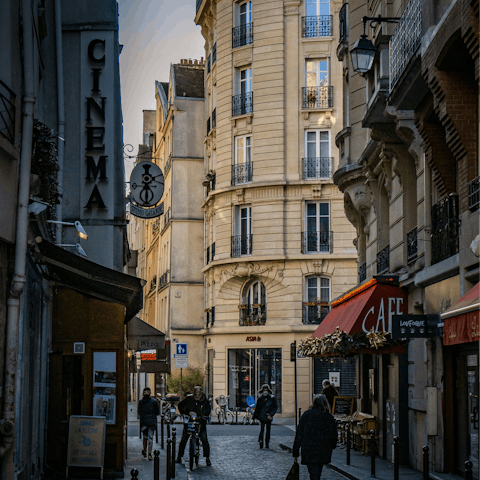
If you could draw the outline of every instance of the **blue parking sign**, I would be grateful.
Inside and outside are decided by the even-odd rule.
[[[179,343],[177,344],[176,345],[176,354],[179,355],[187,355],[187,344],[183,343]]]

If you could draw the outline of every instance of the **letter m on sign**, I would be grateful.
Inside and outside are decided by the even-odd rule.
[[[87,166],[87,171],[86,180],[96,180],[98,176],[99,180],[107,180],[106,171],[106,161],[109,156],[101,156],[96,164],[93,156],[86,156]]]

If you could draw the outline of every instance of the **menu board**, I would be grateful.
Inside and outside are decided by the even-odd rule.
[[[333,397],[334,398],[332,415],[345,415],[350,416],[353,412],[355,397],[340,396]]]
[[[101,478],[103,478],[104,453],[106,426],[106,418],[94,416],[74,416],[70,416],[68,443],[67,462],[67,479],[68,477],[68,466],[91,467],[101,467]]]
[[[115,424],[116,418],[116,352],[94,352],[93,371],[93,414],[96,416],[105,416],[107,424]]]

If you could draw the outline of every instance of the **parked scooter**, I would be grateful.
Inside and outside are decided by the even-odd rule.
[[[162,409],[161,411],[164,416],[165,423],[174,423],[177,416],[177,405],[180,400],[180,396],[174,393],[170,393],[165,396],[162,400]]]

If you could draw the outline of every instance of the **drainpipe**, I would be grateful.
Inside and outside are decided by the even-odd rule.
[[[15,422],[15,391],[17,371],[17,348],[19,331],[18,326],[20,306],[20,300],[26,279],[26,256],[28,225],[28,211],[30,180],[34,107],[36,99],[34,95],[33,44],[31,0],[22,0],[24,61],[23,66],[23,79],[25,87],[23,102],[22,138],[20,164],[16,238],[14,275],[7,302],[7,320],[5,350],[5,373],[4,402],[2,416],[0,423],[0,432],[3,436],[0,446],[0,458],[4,457],[14,444]]]
[[[55,0],[55,28],[56,44],[57,76],[57,107],[58,119],[57,148],[59,169],[57,173],[58,191],[60,195],[60,201],[57,205],[56,210],[58,222],[63,221],[63,202],[62,198],[63,192],[64,154],[65,148],[65,110],[64,87],[63,56],[62,29],[61,4],[61,0]],[[60,222],[56,225],[56,239],[57,243],[62,243],[62,231],[63,227]]]

